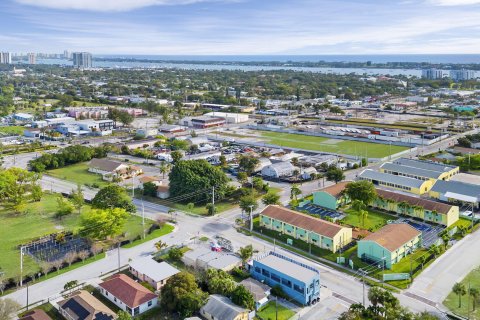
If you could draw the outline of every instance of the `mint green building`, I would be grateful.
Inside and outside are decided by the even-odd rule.
[[[346,186],[351,181],[343,181],[345,182],[340,182],[334,185],[324,188],[319,191],[313,192],[313,199],[312,204],[319,206],[335,211],[341,206],[349,202],[348,198],[343,193]]]

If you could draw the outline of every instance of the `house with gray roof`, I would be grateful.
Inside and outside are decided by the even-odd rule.
[[[156,290],[160,290],[165,284],[168,279],[174,275],[180,272],[179,270],[169,264],[165,262],[158,262],[154,260],[150,257],[142,257],[129,262],[129,270],[131,274],[141,281],[149,283]]]
[[[223,296],[215,294],[209,296],[208,302],[200,309],[200,314],[208,320],[249,320],[249,310],[243,308],[236,305],[227,298]]]
[[[428,180],[428,181],[407,177],[386,173],[382,172],[378,172],[370,169],[365,169],[358,177],[359,180],[365,180],[370,181],[376,186],[395,189],[404,191],[419,195],[429,192],[433,185],[433,181]]]
[[[268,298],[271,291],[271,287],[259,281],[252,278],[248,278],[241,281],[239,285],[243,285],[253,296],[255,301],[255,310],[259,310],[263,306],[269,301]]]

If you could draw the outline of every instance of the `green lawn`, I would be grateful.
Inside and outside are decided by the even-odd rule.
[[[88,164],[85,162],[67,166],[62,168],[55,169],[47,171],[46,174],[60,179],[69,181],[77,184],[84,185],[90,185],[95,182],[100,188],[108,185],[110,182],[102,180],[101,174],[96,174],[88,172]]]
[[[2,134],[13,135],[23,135],[25,128],[21,126],[4,126],[0,127],[0,137]]]
[[[396,220],[397,217],[378,211],[370,209],[368,209],[368,215],[365,221],[365,225],[363,225],[359,215],[354,209],[348,209],[344,211],[347,216],[342,220],[342,223],[350,225],[354,227],[358,227],[363,229],[375,231],[386,225],[388,220]]]
[[[381,158],[409,149],[406,147],[392,145],[391,146],[383,144],[335,139],[331,139],[322,137],[311,136],[296,134],[262,131],[261,134],[267,143],[274,144],[283,147],[289,147],[310,150],[360,156],[365,157],[366,155],[370,158]]]
[[[461,296],[461,307],[459,307],[459,300],[458,296],[454,292],[450,292],[446,299],[444,300],[443,304],[449,309],[453,312],[462,316],[466,317],[470,314],[470,319],[480,319],[480,307],[477,301],[477,305],[474,312],[473,307],[473,303],[472,298],[467,295]],[[480,291],[480,268],[477,268],[468,274],[461,282],[465,287],[467,292],[470,283],[470,288],[475,288]],[[469,303],[467,299],[470,299]]]
[[[161,229],[157,229],[155,230],[151,233],[145,236],[144,240],[143,238],[139,240],[138,240],[131,243],[123,246],[125,248],[130,248],[143,243],[162,236],[167,234],[173,231],[174,228],[175,227],[169,224],[165,224]],[[143,229],[140,223],[140,228],[138,231],[141,236]]]
[[[32,203],[27,204],[26,214],[15,214],[8,210],[4,209],[0,209],[0,216],[2,223],[2,227],[0,235],[0,270],[5,273],[7,278],[13,277],[19,274],[20,254],[18,246],[40,237],[63,230],[75,231],[79,227],[80,217],[77,211],[61,220],[55,218],[54,215],[57,208],[57,198],[58,194],[49,194],[45,194],[40,202]],[[131,215],[128,219],[123,231],[127,233],[126,237],[130,239],[143,235],[143,229],[141,217]],[[35,272],[38,270],[38,266],[34,260],[25,254],[24,259],[24,274]],[[168,233],[172,231],[174,227],[166,225],[161,229],[156,230],[147,236],[145,242]],[[153,221],[145,219],[145,229],[148,229],[152,225]],[[135,242],[129,246],[137,245],[143,242],[143,239]],[[86,204],[81,211],[86,211],[91,208]]]
[[[279,303],[276,304],[274,301],[270,301],[257,312],[257,317],[263,320],[276,320],[274,319],[283,320],[287,320],[294,316],[295,312],[285,307]]]

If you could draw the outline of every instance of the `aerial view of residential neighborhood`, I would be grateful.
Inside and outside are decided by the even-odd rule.
[[[4,0],[0,4],[0,320],[114,320],[393,320],[480,319],[480,46],[480,0],[379,1],[375,0],[316,1],[192,0],[184,1]]]

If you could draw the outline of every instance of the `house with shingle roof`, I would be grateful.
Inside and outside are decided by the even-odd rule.
[[[207,302],[200,310],[200,314],[204,317],[209,320],[249,320],[249,312],[247,309],[240,307],[236,305],[227,298],[223,296],[216,294],[211,294]]]
[[[116,314],[90,293],[84,290],[81,290],[74,293],[66,299],[58,302],[59,312],[65,319],[80,320],[111,320],[117,318]]]
[[[371,206],[377,208],[409,216],[449,227],[459,219],[459,207],[457,206],[403,194],[380,189],[376,189],[377,193],[377,199],[371,203]]]
[[[143,172],[142,168],[133,165],[129,165],[124,163],[112,160],[106,159],[93,158],[89,163],[89,167],[88,171],[94,173],[101,174],[103,180],[111,181],[115,178],[126,179],[142,174]]]
[[[283,207],[276,205],[269,205],[259,214],[260,220],[260,226],[272,230],[282,233],[295,239],[299,239],[321,248],[335,252],[352,241],[352,229],[305,214]]]
[[[40,309],[36,309],[32,310],[23,315],[19,320],[52,320],[51,318],[44,310]]]
[[[358,257],[364,261],[371,263],[377,263],[380,267],[383,263],[385,269],[391,269],[393,265],[409,254],[413,253],[417,248],[421,246],[422,239],[421,238],[422,233],[407,223],[393,223],[387,225],[357,242],[358,246],[357,253]]]
[[[116,274],[99,284],[101,294],[116,305],[121,309],[129,313],[130,315],[135,316],[153,308],[158,304],[158,296],[131,278],[124,274]]]
[[[313,193],[313,204],[332,210],[337,210],[337,208],[349,202],[348,198],[343,192],[345,188],[351,181],[343,181],[327,187]]]

